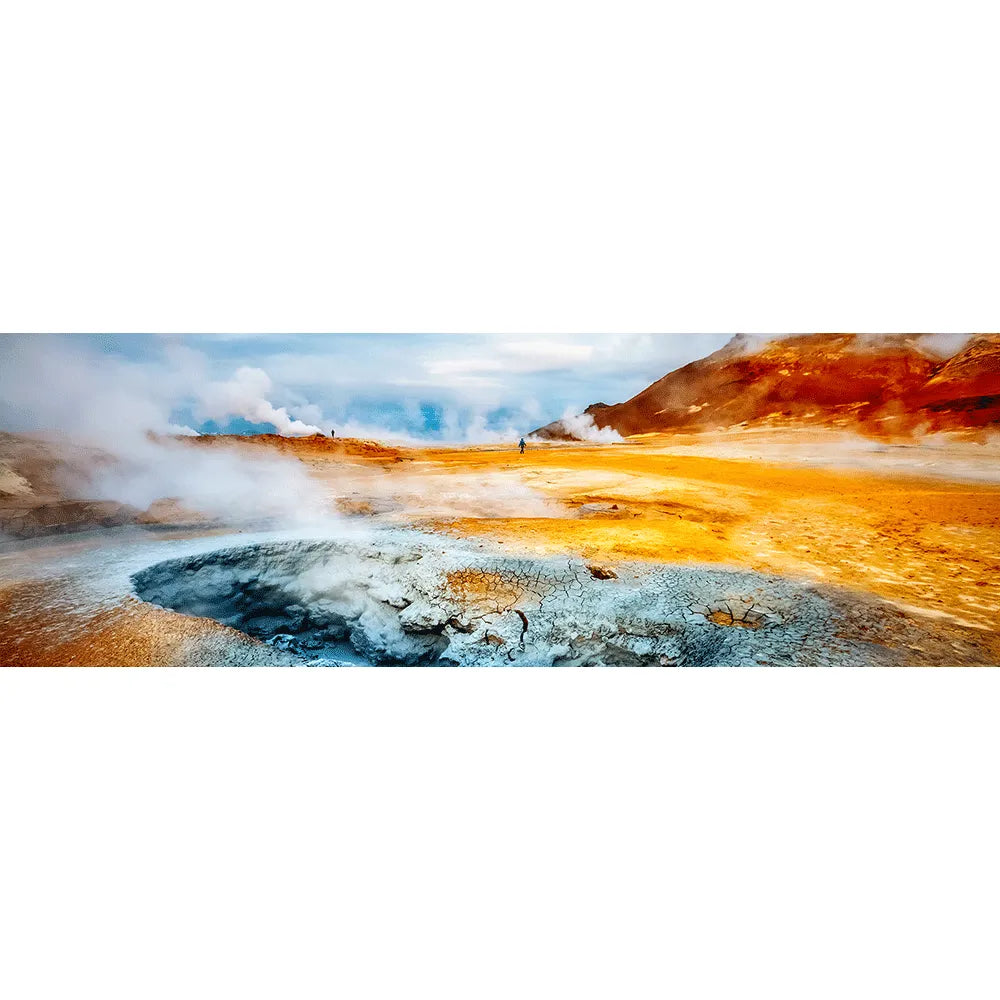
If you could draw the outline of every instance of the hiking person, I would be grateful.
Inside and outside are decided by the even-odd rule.
[[[526,445],[525,441],[522,436],[519,442],[519,449],[521,454],[523,454],[525,450]]]

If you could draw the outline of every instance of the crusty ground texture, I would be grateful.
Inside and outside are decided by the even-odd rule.
[[[646,560],[677,563],[708,562],[848,586],[881,596],[907,608],[982,631],[984,643],[1000,663],[1000,486],[994,483],[788,465],[674,452],[648,444],[530,448],[521,456],[515,448],[390,449],[368,452],[339,444],[310,448],[303,456],[308,472],[328,486],[332,495],[363,497],[375,483],[379,500],[397,493],[406,500],[383,517],[462,536],[486,536],[504,543],[510,554],[573,554],[612,569],[617,561]],[[178,659],[177,651],[191,634],[224,630],[230,643],[234,634],[217,623],[192,619],[124,597],[120,605],[85,621],[59,611],[61,595],[19,580],[0,581],[0,664],[140,665]],[[526,487],[550,501],[549,517],[495,515],[479,510],[442,516],[438,500],[450,479],[464,481],[488,476],[491,495],[507,482],[521,491]],[[246,639],[248,659],[269,658],[254,640]],[[282,441],[282,450],[295,452],[294,444]]]
[[[636,445],[528,450],[523,457],[513,449],[491,453],[473,449],[428,451],[420,457],[452,470],[506,471],[568,505],[567,516],[559,518],[455,519],[439,526],[464,535],[485,534],[533,552],[568,552],[603,562],[632,559],[678,562],[715,562],[855,587],[924,611],[947,614],[964,623],[996,631],[1000,617],[1000,485],[774,465],[763,462],[668,454]],[[606,508],[584,518],[572,510],[585,504]]]

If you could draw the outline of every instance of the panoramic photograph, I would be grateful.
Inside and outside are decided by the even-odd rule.
[[[0,663],[6,666],[425,666],[729,667],[997,666],[1000,656],[1000,334],[900,333],[518,335],[402,334],[32,334],[0,337]]]
[[[999,1000],[1000,813],[991,794],[1000,755],[1000,201],[996,149],[998,3],[627,0],[623,3],[287,0],[5,3],[0,27],[0,750],[0,1000]]]

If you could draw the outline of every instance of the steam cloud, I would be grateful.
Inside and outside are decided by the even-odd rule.
[[[625,440],[613,427],[598,428],[591,414],[577,412],[571,407],[566,410],[559,421],[567,434],[578,440],[596,443],[621,443]]]
[[[210,382],[205,378],[203,355],[185,350],[173,352],[169,369],[153,369],[94,354],[63,338],[37,336],[0,338],[0,427],[6,430],[56,433],[52,443],[39,442],[38,452],[61,451],[71,459],[61,465],[62,486],[68,495],[91,499],[109,499],[146,509],[155,499],[172,497],[205,514],[235,519],[269,516],[292,522],[315,519],[326,512],[325,496],[297,462],[277,456],[255,456],[253,461],[225,448],[192,448],[172,439],[173,435],[192,435],[198,432],[170,420],[174,408],[187,402],[195,411],[221,419],[234,415],[266,422],[291,435],[315,433],[317,429],[291,417],[284,407],[275,407],[266,399],[272,385],[265,371],[241,368],[228,382]],[[81,448],[96,447],[100,453],[81,459]]]
[[[238,416],[255,423],[271,424],[283,436],[305,436],[322,433],[321,428],[290,417],[285,407],[274,407],[267,399],[273,388],[270,377],[261,368],[241,367],[235,373],[232,378],[224,382],[213,382],[204,387],[196,412],[203,418],[223,421],[231,416]]]

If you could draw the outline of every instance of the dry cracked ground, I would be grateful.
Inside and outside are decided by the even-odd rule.
[[[714,665],[995,665],[1000,663],[1000,488],[975,456],[941,464],[926,451],[899,450],[886,459],[841,455],[841,468],[821,467],[812,443],[806,459],[785,453],[769,461],[767,442],[754,440],[756,454],[743,458],[720,456],[717,441],[694,442],[539,448],[396,449],[343,452],[304,447],[297,455],[343,516],[317,539],[300,533],[173,532],[132,526],[5,547],[0,554],[0,661],[9,664],[219,664]]]

